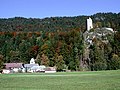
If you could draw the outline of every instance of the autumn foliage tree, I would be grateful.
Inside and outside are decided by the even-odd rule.
[[[49,66],[49,58],[44,54],[42,54],[41,59],[41,65]]]

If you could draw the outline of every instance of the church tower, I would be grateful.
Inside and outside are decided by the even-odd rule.
[[[35,64],[35,62],[34,58],[31,58],[30,63],[31,64]]]
[[[91,20],[90,16],[88,20],[87,18],[87,31],[88,31],[93,28],[92,18]]]

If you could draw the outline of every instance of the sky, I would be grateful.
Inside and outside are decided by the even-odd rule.
[[[0,18],[5,18],[20,17],[33,18],[37,18],[54,17],[59,16],[59,17],[67,16],[71,16],[88,15],[92,15],[96,13],[103,12],[108,12],[119,13],[120,11],[120,0],[0,0]]]

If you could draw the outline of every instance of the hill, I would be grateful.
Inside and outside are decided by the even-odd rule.
[[[69,69],[74,71],[85,70],[104,70],[119,69],[120,67],[120,22],[119,17],[120,19],[120,13],[116,14],[117,13],[99,13],[89,16],[85,16],[67,17],[54,17],[41,19],[35,18],[27,18],[19,17],[4,19],[0,19],[0,65],[0,69],[3,68],[2,65],[3,63],[18,62],[28,63],[31,58],[35,58],[37,63],[47,66],[56,66],[58,71],[62,71],[64,69]],[[86,19],[89,17],[93,18],[94,25],[93,32],[94,30],[96,34],[100,32],[94,28],[110,27],[117,32],[113,34],[115,35],[106,35],[105,38],[107,37],[108,43],[105,43],[100,40],[102,39],[94,38],[94,43],[90,47],[90,54],[89,54],[91,61],[84,59],[85,49],[83,34],[86,30]]]
[[[0,32],[7,31],[22,31],[26,32],[31,31],[33,32],[38,31],[45,31],[50,32],[59,30],[60,31],[66,31],[77,28],[84,31],[86,30],[86,19],[89,17],[91,17],[93,19],[94,23],[94,27],[98,26],[102,27],[102,26],[106,27],[110,27],[116,30],[118,30],[120,26],[120,20],[119,22],[120,14],[120,13],[116,14],[117,13],[98,13],[90,16],[84,16],[68,17],[54,17],[41,19],[37,18],[29,18],[19,17],[4,19],[0,19]]]

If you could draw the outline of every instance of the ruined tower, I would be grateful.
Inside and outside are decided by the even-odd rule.
[[[92,18],[91,20],[90,16],[88,20],[87,18],[87,31],[88,31],[93,28]]]

